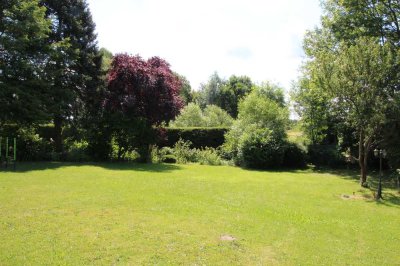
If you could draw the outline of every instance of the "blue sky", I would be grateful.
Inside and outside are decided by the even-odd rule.
[[[300,65],[303,57],[302,46],[302,41],[305,31],[312,28],[318,24],[321,14],[319,0],[280,0],[276,1],[266,0],[205,0],[199,1],[185,0],[87,0],[97,27],[99,46],[104,47],[115,53],[126,52],[132,54],[138,54],[145,58],[153,56],[159,56],[165,59],[170,63],[173,70],[187,77],[191,84],[193,89],[198,89],[201,82],[206,82],[211,74],[216,70],[221,77],[227,78],[232,74],[250,76],[254,82],[260,82],[268,80],[279,84],[289,91],[291,82],[297,78]]]

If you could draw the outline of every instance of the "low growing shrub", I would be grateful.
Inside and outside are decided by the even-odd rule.
[[[88,142],[84,141],[74,141],[68,145],[67,150],[66,159],[67,161],[78,162],[88,161],[91,159],[90,158],[87,152],[88,146]]]
[[[151,162],[153,163],[157,163],[164,162],[168,156],[169,159],[173,157],[175,160],[176,162],[176,159],[174,155],[174,151],[172,148],[168,147],[159,148],[158,146],[153,146],[151,150]]]
[[[223,161],[220,156],[218,150],[214,148],[210,148],[206,147],[206,148],[199,150],[197,150],[197,162],[198,162],[203,165],[222,165],[223,163]]]
[[[165,155],[162,160],[163,163],[177,163],[177,160],[175,156],[171,154],[167,155]]]
[[[50,160],[52,159],[53,145],[48,141],[42,138],[36,133],[35,129],[30,127],[31,128],[20,128],[16,129],[16,131],[12,133],[7,133],[3,135],[9,136],[9,143],[11,146],[14,136],[17,140],[17,161],[33,161]],[[4,149],[4,144],[2,148]]]
[[[305,151],[303,150],[297,145],[293,143],[287,143],[285,146],[284,157],[283,162],[283,166],[289,168],[302,168],[306,167],[307,163],[307,156]]]
[[[254,129],[253,131],[245,132],[241,138],[238,145],[238,149],[237,162],[244,167],[264,169],[275,168],[282,166],[284,159],[284,144],[281,140],[274,137],[271,130],[265,129]]]
[[[190,148],[191,144],[191,142],[180,139],[175,144],[173,150],[174,150],[174,154],[178,163],[186,164],[187,163],[192,162],[196,162],[196,155],[197,151],[196,149],[192,149]]]
[[[339,149],[340,148],[335,145],[312,145],[308,147],[308,156],[309,162],[317,166],[338,167],[343,166],[341,167],[345,166],[345,160],[343,155],[340,151]]]

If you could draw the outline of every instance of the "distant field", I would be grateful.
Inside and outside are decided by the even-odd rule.
[[[400,200],[395,191],[385,190],[385,201],[380,203],[372,200],[370,191],[361,189],[354,177],[344,173],[315,173],[308,171],[276,172],[250,171],[228,166],[218,167],[194,165],[153,165],[117,164],[80,165],[49,163],[19,165],[18,172],[0,173],[0,265],[118,265],[135,264],[158,265],[311,265],[400,265]]]

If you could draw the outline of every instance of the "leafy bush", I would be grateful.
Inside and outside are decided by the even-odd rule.
[[[173,155],[166,155],[162,160],[163,163],[177,163],[177,160],[175,156]]]
[[[239,165],[251,168],[274,168],[282,166],[284,161],[286,138],[286,129],[289,113],[283,102],[279,102],[275,99],[270,99],[270,93],[265,93],[260,89],[256,89],[247,96],[239,105],[239,113],[238,118],[225,136],[226,140],[223,147],[226,155],[232,158],[235,163]]]
[[[199,150],[197,150],[197,162],[198,162],[203,165],[222,165],[223,163],[223,161],[220,156],[217,149],[211,148],[206,147],[206,148]]]
[[[174,151],[172,148],[168,147],[164,147],[160,149],[159,147],[155,146],[153,146],[151,152],[151,159],[152,163],[155,163],[166,162],[166,160],[171,163],[172,159],[171,160],[172,156],[175,161],[176,163],[176,159],[174,155]]]
[[[202,111],[199,105],[198,105],[194,103],[190,103],[182,109],[180,114],[175,118],[175,120],[170,123],[171,128],[172,127],[200,127],[204,126],[204,119]]]
[[[204,110],[203,114],[204,116],[204,127],[228,127],[232,125],[233,123],[233,119],[226,111],[215,105],[208,105]]]
[[[191,142],[180,139],[179,141],[175,143],[173,150],[174,150],[174,154],[178,163],[182,163],[183,164],[191,162],[196,162],[196,154],[197,150],[196,149],[192,149],[190,148],[191,144]]]
[[[238,149],[237,161],[240,165],[251,168],[259,168],[263,169],[274,168],[282,166],[284,159],[284,146],[283,142],[279,139],[275,138],[271,130],[267,129],[261,129],[257,128],[249,131],[246,131],[239,140]]]
[[[155,163],[165,162],[166,163],[175,163],[177,162],[182,164],[191,163],[199,163],[205,165],[221,165],[225,163],[221,158],[217,149],[207,147],[202,149],[191,148],[191,142],[180,139],[174,146],[173,148],[168,147],[164,147],[160,149],[157,147],[153,147],[151,154],[152,154],[152,162]]]
[[[155,147],[152,147],[151,151],[150,155],[151,153],[151,162],[154,163],[159,163],[163,160],[162,159],[160,155],[160,151],[158,147],[157,146],[153,146]]]
[[[140,154],[135,150],[129,150],[121,152],[121,146],[118,145],[114,139],[111,142],[112,147],[111,160],[116,161],[137,161],[139,157],[140,159]]]
[[[10,126],[12,127],[5,127],[1,129],[0,136],[3,136],[2,141],[2,154],[4,157],[5,151],[5,137],[8,136],[9,138],[9,144],[10,148],[9,152],[9,156],[13,158],[13,139],[16,138],[17,140],[17,161],[29,161],[48,160],[52,159],[51,153],[52,155],[53,148],[50,142],[42,138],[38,135],[33,127],[20,128]]]
[[[308,149],[308,154],[309,162],[317,166],[339,167],[345,165],[345,161],[344,157],[337,146],[335,145],[311,145]]]
[[[283,165],[284,167],[293,168],[302,168],[306,166],[307,164],[307,156],[305,151],[300,148],[300,147],[293,143],[286,143],[285,147]]]
[[[67,149],[66,160],[69,161],[78,162],[87,161],[91,160],[87,153],[88,146],[88,142],[84,141],[74,141],[68,145]]]

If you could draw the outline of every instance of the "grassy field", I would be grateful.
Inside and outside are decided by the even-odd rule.
[[[370,190],[362,190],[352,176],[344,174],[314,173],[310,171],[275,172],[250,171],[227,166],[217,167],[194,165],[152,165],[118,164],[82,165],[45,163],[20,165],[17,172],[0,172],[0,265],[135,265],[139,264],[162,265],[311,265],[400,265],[400,200],[395,191],[385,190],[385,201],[379,202],[372,200]]]

